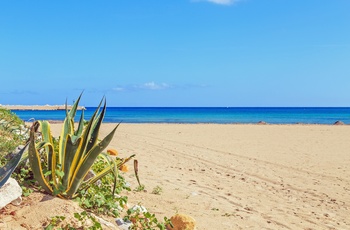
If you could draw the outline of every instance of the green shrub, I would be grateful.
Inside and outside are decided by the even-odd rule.
[[[21,146],[19,145],[24,145],[29,136],[28,135],[28,130],[25,126],[23,121],[15,114],[8,110],[0,107],[0,166],[5,164],[10,158],[9,154],[15,151],[16,147]]]

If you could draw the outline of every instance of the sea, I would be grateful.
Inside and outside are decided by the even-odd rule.
[[[198,123],[233,124],[239,123],[244,124],[264,122],[271,124],[333,124],[338,121],[340,121],[346,124],[350,124],[350,107],[107,107],[106,113],[104,118],[104,122],[113,123],[189,123],[193,124]],[[52,120],[63,121],[65,117],[65,110],[11,110],[24,121],[37,120]],[[91,117],[97,108],[95,107],[87,107],[84,111],[84,117],[86,121]],[[83,110],[79,110],[74,120],[78,121]]]

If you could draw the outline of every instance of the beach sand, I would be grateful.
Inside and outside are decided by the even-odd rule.
[[[139,164],[139,172],[141,183],[145,185],[146,191],[142,192],[129,191],[122,194],[129,196],[129,205],[141,204],[160,219],[164,216],[170,217],[176,213],[188,214],[196,220],[198,230],[230,229],[350,229],[350,126],[314,125],[293,125],[185,124],[121,124],[118,128],[115,136],[109,147],[118,150],[120,158],[135,154]],[[132,162],[128,164],[131,170],[123,174],[134,190],[138,185],[134,176]],[[100,137],[104,137],[117,124],[103,124]],[[59,135],[62,124],[52,124],[52,131],[55,137]],[[163,190],[159,195],[151,193],[158,186]],[[22,221],[17,215],[17,222]],[[34,210],[34,205],[30,210]]]
[[[350,126],[312,125],[257,125],[183,124],[121,124],[118,128],[115,136],[109,147],[118,150],[120,158],[135,154],[139,162],[139,172],[141,183],[145,185],[147,192],[127,192],[130,204],[141,204],[160,218],[164,216],[170,217],[176,213],[184,213],[193,217],[196,221],[199,230],[224,229],[350,229]],[[132,170],[125,175],[133,190],[138,186]],[[100,136],[105,136],[117,124],[103,124]],[[152,190],[158,185],[163,189],[160,195],[152,194]],[[60,124],[53,124],[54,133],[59,136]]]

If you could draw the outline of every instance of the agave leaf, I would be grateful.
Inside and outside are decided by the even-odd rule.
[[[68,116],[67,116],[64,121],[59,140],[59,157],[58,161],[61,165],[64,158],[65,160],[65,153],[64,151],[65,147],[66,142],[67,144],[67,139],[68,135],[72,135],[74,131],[74,125],[71,121],[70,117]]]
[[[80,102],[81,97],[83,93],[83,91],[79,96],[77,100],[76,100],[68,114],[70,118],[72,118],[74,121],[74,117],[75,117],[79,102]]]
[[[41,133],[44,141],[52,143],[52,137],[51,132],[50,125],[48,121],[36,121],[36,123],[39,123],[39,128],[40,126],[42,131]]]
[[[73,142],[71,135],[68,135],[66,146],[65,153],[65,158],[63,164],[64,164],[63,169],[64,174],[63,181],[63,186],[67,189],[70,180],[75,170],[75,166],[79,162],[77,162],[79,158],[75,157],[77,152],[80,152],[80,150],[82,146],[82,139],[81,137],[77,139]]]
[[[68,112],[68,107],[67,98],[66,100],[65,107],[66,117],[68,117],[69,111]]]
[[[51,187],[46,180],[44,175],[43,174],[43,170],[42,170],[40,154],[39,154],[35,145],[34,134],[35,129],[35,125],[33,125],[31,129],[30,136],[30,141],[28,153],[29,153],[29,162],[33,172],[34,176],[38,182],[46,192],[50,193],[54,192],[53,191]]]
[[[91,118],[88,124],[84,130],[82,135],[81,138],[81,147],[78,152],[75,152],[74,157],[74,158],[71,165],[70,166],[70,171],[73,171],[71,175],[70,173],[70,176],[74,174],[76,170],[80,160],[83,158],[83,155],[86,150],[86,147],[88,139],[89,134],[94,120],[100,107],[100,104],[99,106],[94,113]],[[70,185],[70,181],[68,181],[69,183]]]
[[[84,185],[79,188],[79,190],[84,190],[88,188],[93,184],[97,182],[98,180],[102,178],[108,174],[112,172],[114,176],[114,184],[112,188],[112,194],[114,194],[116,189],[118,174],[118,169],[119,165],[117,165],[116,160],[113,159],[108,155],[104,153],[99,154],[110,164],[104,168],[101,172],[97,173],[94,177],[89,179],[89,180],[84,182]]]
[[[51,181],[52,179],[55,188],[57,188],[58,184],[57,183],[56,177],[57,163],[56,164],[57,155],[54,151],[54,148],[52,143],[47,142],[45,145],[45,151],[47,151],[46,153],[48,156],[48,168],[50,172],[51,170],[51,176],[49,176],[49,181]]]
[[[82,110],[78,126],[77,130],[75,132],[75,136],[81,136],[82,132],[83,132],[84,124],[84,110]]]
[[[27,143],[9,162],[3,167],[0,168],[0,188],[5,184],[15,169],[19,163],[21,159],[23,154],[26,150],[29,144],[30,143]]]
[[[109,165],[111,169],[110,170],[113,174],[114,178],[114,182],[112,192],[113,195],[115,192],[115,191],[117,184],[118,173],[118,169],[117,165],[116,160],[112,159],[112,157],[109,157],[111,156],[105,153],[102,153],[102,156],[111,164]]]
[[[78,155],[79,159],[83,156],[84,152],[88,152],[90,150],[88,149],[87,148],[88,143],[90,140],[90,136],[92,131],[91,131],[93,127],[94,121],[95,120],[99,110],[102,103],[102,99],[99,105],[90,119],[89,122],[85,128],[82,134],[83,141],[82,146],[83,146],[81,150]]]
[[[100,172],[96,174],[97,175],[87,181],[83,182],[86,183],[78,189],[80,190],[83,190],[88,188],[93,184],[97,182],[97,181],[111,172],[112,172],[113,168],[113,166],[111,165],[109,165]]]
[[[50,153],[53,151],[52,145],[53,146],[53,144],[51,132],[50,125],[48,121],[36,121],[37,124],[38,122],[40,129],[41,127],[41,134],[44,142],[50,143],[51,145],[45,145],[45,153],[47,154],[48,164],[48,169],[49,171],[53,171],[53,166],[55,165],[56,159],[54,158],[53,160],[53,154]],[[50,181],[55,176],[53,175],[52,174],[49,178]]]
[[[100,128],[101,125],[106,111],[106,100],[104,100],[104,105],[102,111],[95,121],[93,125],[92,132],[90,136],[89,143],[88,141],[87,151],[88,151],[95,145],[98,140],[98,136]]]
[[[78,188],[93,164],[97,157],[108,145],[112,139],[116,130],[118,126],[116,126],[100,143],[96,145],[80,160],[76,170],[72,178],[73,180],[68,189],[67,194],[68,197],[72,197],[76,192]]]
[[[59,163],[63,165],[63,160],[65,157],[65,153],[64,151],[67,138],[68,135],[73,135],[74,133],[74,117],[75,117],[78,106],[78,104],[82,95],[82,92],[80,95],[73,105],[70,111],[68,113],[67,103],[67,101],[65,105],[66,113],[66,117],[64,121],[63,126],[60,137],[59,148]]]
[[[52,169],[56,169],[55,163],[56,165],[56,160],[55,160],[57,156],[54,157],[53,145],[49,142],[48,142],[43,141],[36,144],[35,147],[38,152],[39,155],[38,155],[41,160],[42,156],[41,155],[42,153],[38,151],[39,150],[43,148],[46,150],[43,152],[48,159],[47,165],[45,164],[48,169],[48,171],[52,171]],[[51,178],[51,176],[49,180],[53,179]]]

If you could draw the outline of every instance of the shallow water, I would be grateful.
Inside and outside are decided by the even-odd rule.
[[[108,122],[117,123],[121,122],[126,123],[217,123],[221,124],[232,123],[255,123],[262,121],[272,124],[294,124],[298,123],[313,124],[332,124],[337,121],[341,121],[345,123],[350,123],[350,108],[348,107],[267,107],[107,107],[107,111],[103,122]],[[23,120],[27,121],[31,119],[40,120],[64,120],[66,111],[62,110],[43,111],[35,110],[11,110],[15,113]],[[85,119],[89,119],[97,108],[88,106],[84,112]],[[76,121],[78,121],[82,111],[77,111]]]

